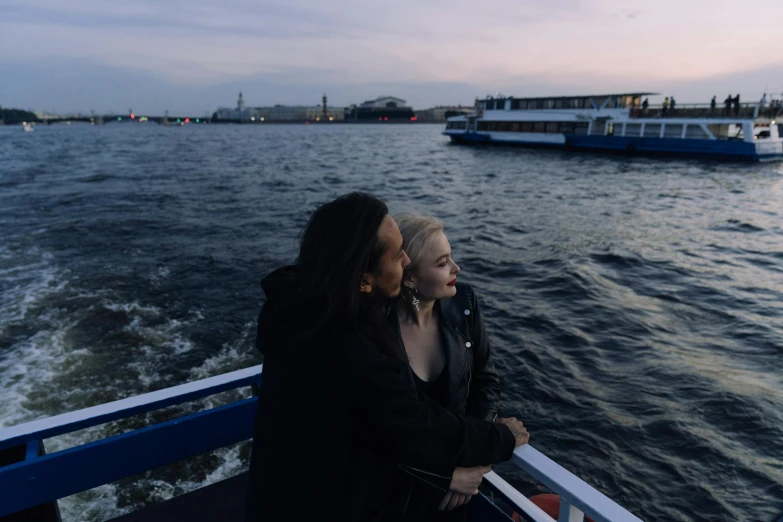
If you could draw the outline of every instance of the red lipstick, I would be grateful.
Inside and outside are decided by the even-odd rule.
[[[455,286],[457,281],[457,280],[455,277],[453,280],[448,283],[447,282],[447,286]]]

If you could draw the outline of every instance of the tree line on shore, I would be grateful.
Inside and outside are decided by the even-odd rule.
[[[20,109],[12,109],[0,107],[0,121],[3,121],[7,124],[12,124],[26,122],[35,122],[39,121],[36,115],[32,112]]]

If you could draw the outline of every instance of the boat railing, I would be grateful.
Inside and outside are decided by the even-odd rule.
[[[252,438],[257,397],[252,396],[219,406],[44,455],[40,450],[45,439],[243,387],[260,385],[262,366],[260,365],[217,376],[11,427],[0,429],[0,485],[0,518],[139,473]],[[513,451],[512,462],[561,497],[559,521],[580,522],[586,514],[598,522],[641,522],[641,520],[528,444]],[[484,476],[488,482],[529,519],[538,522],[555,521],[493,471]],[[19,455],[8,464],[10,454]]]
[[[729,107],[721,104],[712,109],[711,104],[681,104],[677,103],[673,109],[662,105],[649,105],[646,109],[639,107],[631,109],[630,114],[631,118],[695,118],[736,119],[774,118],[783,114],[783,107],[776,105],[768,105],[761,107],[759,103],[742,103],[737,107],[733,105]]]

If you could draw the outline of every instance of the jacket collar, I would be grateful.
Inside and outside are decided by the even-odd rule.
[[[466,341],[470,341],[470,336],[468,330],[468,316],[464,311],[469,309],[459,293],[453,297],[439,300],[441,319],[447,328],[461,337]]]

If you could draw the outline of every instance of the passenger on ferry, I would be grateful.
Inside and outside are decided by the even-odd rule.
[[[716,95],[714,95],[711,100],[710,105],[710,112],[713,114],[716,108]]]
[[[350,193],[316,209],[303,231],[296,265],[277,269],[261,282],[267,299],[259,315],[257,346],[264,356],[264,371],[259,393],[248,486],[246,517],[248,522],[297,519],[298,510],[309,508],[321,519],[348,521],[376,521],[392,498],[398,465],[406,465],[409,472],[426,478],[445,491],[474,495],[485,467],[471,473],[454,473],[455,468],[474,468],[508,460],[514,448],[527,442],[530,436],[517,419],[498,419],[496,423],[455,414],[419,394],[411,380],[410,366],[389,318],[391,300],[399,294],[404,269],[409,263],[398,227],[382,201],[365,193]]]
[[[673,113],[676,107],[676,101],[674,97],[672,95],[670,98],[670,109]]]
[[[392,317],[399,342],[409,361],[409,376],[421,397],[426,397],[457,415],[467,415],[476,419],[493,421],[498,415],[500,386],[477,297],[469,284],[458,281],[459,268],[452,256],[452,250],[440,221],[430,216],[404,214],[395,217],[411,261],[403,270],[403,286]],[[436,487],[426,476],[423,480],[402,466],[399,472],[397,501],[390,505],[388,521],[464,521],[467,512],[463,507],[472,497],[453,490],[444,491]],[[472,471],[456,468],[454,475]]]
[[[734,99],[733,101],[734,107],[734,111],[735,115],[739,115],[740,109],[740,94],[738,93]]]
[[[667,115],[669,107],[669,97],[666,97],[663,103],[662,108],[662,115],[665,117]]]
[[[724,101],[724,116],[728,116],[730,113],[733,100],[732,95],[731,97],[730,93]]]
[[[644,113],[646,113],[648,109],[649,105],[649,99],[647,98],[646,97],[642,103],[642,109]]]

